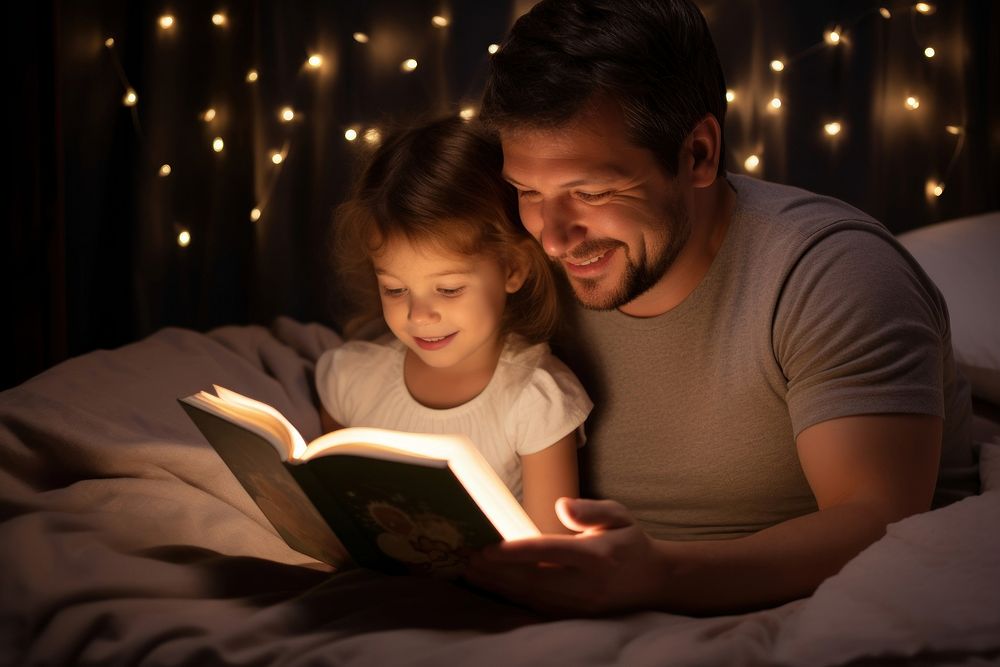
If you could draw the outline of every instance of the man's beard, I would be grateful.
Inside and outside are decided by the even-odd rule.
[[[645,257],[642,263],[631,257],[627,246],[619,242],[604,240],[586,241],[574,250],[574,255],[582,257],[597,255],[601,250],[609,251],[620,247],[625,257],[625,270],[618,284],[611,286],[610,290],[602,293],[600,285],[608,279],[583,279],[566,275],[578,302],[585,308],[593,310],[613,310],[628,304],[652,288],[666,274],[689,239],[691,227],[687,209],[680,201],[675,201],[668,213],[667,222],[652,243],[662,249],[653,257]],[[560,268],[565,272],[565,267],[557,261]]]

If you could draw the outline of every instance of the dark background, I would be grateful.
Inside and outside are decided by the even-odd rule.
[[[3,236],[4,350],[0,388],[9,387],[68,357],[137,340],[167,325],[205,330],[223,324],[269,323],[278,314],[337,326],[343,311],[325,249],[332,213],[373,144],[363,138],[369,128],[381,132],[419,117],[474,107],[487,73],[489,44],[498,42],[531,1],[441,0],[174,2],[110,1],[11,4],[4,27],[7,68],[15,79],[6,106],[13,143]],[[908,2],[705,0],[699,2],[710,23],[734,97],[726,122],[729,170],[746,171],[744,161],[752,152],[762,159],[756,175],[842,198],[882,220],[895,232],[1000,207],[1000,100],[1000,3],[984,0],[937,1],[930,15],[919,14]],[[839,46],[824,44],[823,32],[840,25],[844,33]],[[278,111],[287,104],[297,112],[293,122],[281,123]],[[127,86],[139,95],[134,108],[121,104]],[[946,183],[940,198],[926,193],[931,180]],[[843,132],[830,138],[822,125],[841,121]],[[174,26],[164,31],[157,22],[164,13],[174,15]],[[324,57],[319,70],[304,65],[313,52]],[[775,93],[785,102],[778,113],[766,109]],[[778,56],[788,64],[778,75],[768,65]],[[919,97],[919,109],[904,109],[906,95]],[[412,73],[399,68],[408,57],[420,63]],[[431,24],[435,14],[451,20],[444,29]],[[217,10],[228,18],[221,28],[211,21]],[[177,234],[187,230],[191,245],[180,247]],[[351,38],[357,30],[370,36],[365,45]],[[226,143],[221,153],[211,149],[215,136]],[[354,142],[344,138],[349,127],[361,134]],[[270,160],[274,151],[285,153],[280,166]],[[254,84],[245,80],[251,68],[259,74]],[[162,164],[171,166],[170,176],[158,175]]]

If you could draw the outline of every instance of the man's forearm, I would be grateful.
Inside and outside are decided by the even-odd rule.
[[[884,534],[885,520],[869,507],[861,504],[844,504],[786,521],[747,537],[730,540],[686,542],[655,541],[656,576],[661,578],[648,591],[656,597],[646,602],[663,609],[697,614],[735,612],[775,605],[811,594],[821,582],[839,571],[845,563]]]

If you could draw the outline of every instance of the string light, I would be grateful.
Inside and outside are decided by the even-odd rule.
[[[344,136],[346,140],[352,142],[356,140],[358,136],[357,130],[353,128],[349,128],[344,132]]]
[[[281,109],[280,114],[280,119],[284,122],[289,122],[295,119],[295,113],[292,107],[286,106]]]
[[[440,15],[436,15],[432,17],[431,21],[434,26],[440,28],[447,27],[449,24],[449,19]]]
[[[227,24],[227,19],[226,15],[220,12],[218,12],[212,15],[212,23],[216,26],[222,27]]]
[[[191,242],[191,236],[190,232],[186,230],[181,230],[177,237],[177,242],[180,247],[185,248],[189,246]]]
[[[322,66],[323,62],[322,56],[318,54],[313,54],[308,57],[307,63],[308,67],[314,69],[318,69]]]
[[[927,181],[925,188],[925,193],[928,199],[940,197],[943,193],[945,188],[944,183],[932,179]]]
[[[958,126],[952,125],[946,125],[945,128],[946,132],[952,135],[958,135],[962,133],[962,128]]]
[[[284,161],[285,157],[282,152],[278,151],[274,151],[271,155],[271,160],[273,164],[278,165]]]
[[[369,42],[369,37],[366,33],[360,32],[353,33],[353,38],[357,43],[365,44]]]
[[[224,140],[220,137],[215,137],[212,143],[212,147],[215,152],[220,153],[224,150]]]
[[[925,15],[930,15],[936,11],[936,7],[932,4],[923,2],[919,2],[914,5],[914,9],[918,12]]]
[[[254,206],[250,213],[250,218],[251,222],[257,222],[261,217],[262,213],[260,209]]]
[[[110,37],[105,40],[104,45],[109,49],[113,47],[115,43],[115,42],[114,38]]]
[[[891,13],[889,9],[885,7],[880,7],[879,12],[882,17],[887,20],[891,18]]]
[[[726,94],[726,99],[728,103],[732,103],[736,99],[736,95],[735,91],[731,89],[727,89]]]
[[[760,165],[760,161],[759,157],[755,154],[751,154],[745,159],[744,164],[745,169],[750,172],[756,172]]]
[[[172,15],[166,14],[159,17],[158,22],[161,29],[166,30],[171,29],[174,25],[175,21]]]
[[[165,163],[160,166],[158,174],[162,177],[165,177],[170,175],[172,171],[171,164]]]
[[[473,107],[466,107],[460,110],[459,115],[463,120],[470,120],[474,118],[476,114],[476,109]]]
[[[909,110],[913,110],[917,109],[920,105],[919,99],[915,96],[908,96],[904,102],[904,106]]]
[[[132,107],[136,105],[138,98],[136,93],[133,88],[128,88],[124,96],[122,101],[125,106]]]
[[[252,69],[247,72],[246,79],[247,83],[255,83],[258,79],[258,72],[254,69]]]
[[[364,139],[367,143],[372,144],[378,143],[381,139],[381,134],[377,128],[370,128],[364,132]]]
[[[780,109],[782,105],[782,101],[779,97],[775,96],[770,100],[769,105],[769,109],[776,111]]]
[[[841,39],[841,30],[838,26],[832,30],[828,31],[824,34],[824,39],[826,43],[832,45],[836,45],[840,43]]]
[[[927,47],[924,51],[924,55],[929,59],[932,59],[936,54],[936,50],[932,47]]]
[[[827,135],[832,136],[838,135],[842,129],[841,123],[837,121],[833,121],[825,124],[824,126],[824,130]]]
[[[785,66],[782,60],[778,59],[770,61],[770,67],[773,71],[777,72],[781,72]]]
[[[492,55],[497,53],[499,50],[499,45],[495,43],[492,43],[487,47],[488,53]]]
[[[205,122],[210,122],[214,120],[216,116],[216,110],[213,108],[209,108],[203,113],[202,117]]]
[[[400,66],[401,70],[405,72],[411,72],[415,70],[418,66],[418,62],[414,59],[410,58],[402,62]]]

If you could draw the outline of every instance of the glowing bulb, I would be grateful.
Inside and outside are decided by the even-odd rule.
[[[255,83],[258,79],[258,72],[254,69],[252,69],[247,72],[246,79],[247,83]]]
[[[776,110],[780,109],[782,105],[782,102],[780,98],[776,96],[770,100],[769,105],[771,109]]]
[[[283,163],[284,157],[281,152],[276,151],[271,154],[271,160],[273,164],[277,165]]]
[[[918,12],[922,14],[928,15],[934,13],[935,9],[934,5],[927,3],[923,2],[919,2],[914,5],[914,9]]]
[[[114,38],[110,37],[106,39],[104,43],[106,47],[110,49],[114,46],[115,42]]]
[[[189,246],[191,241],[191,234],[186,230],[182,230],[177,237],[177,242],[180,247],[184,248]]]
[[[262,213],[260,209],[254,206],[250,213],[250,220],[253,222],[257,222],[261,217]]]
[[[476,114],[475,108],[471,107],[467,107],[460,110],[459,115],[463,120],[470,120],[474,118]]]
[[[406,60],[401,63],[400,67],[402,71],[407,72],[412,72],[417,68],[418,64],[416,60],[411,58]]]
[[[212,23],[217,26],[224,26],[227,22],[227,18],[225,14],[220,12],[213,14],[212,19]]]
[[[364,44],[369,42],[369,37],[366,33],[360,32],[353,33],[353,38],[356,42]]]
[[[160,28],[165,30],[173,27],[174,23],[174,17],[171,15],[162,15],[158,21]]]
[[[953,125],[945,126],[945,130],[950,134],[954,135],[958,135],[962,133],[962,128],[958,126]]]
[[[208,108],[203,114],[203,118],[205,122],[210,122],[215,119],[216,115],[216,110],[213,108]]]
[[[729,88],[726,92],[726,98],[727,102],[731,103],[732,102],[736,99],[736,94],[734,90],[730,89]]]
[[[756,171],[760,164],[760,160],[758,156],[754,154],[749,155],[744,162],[744,166],[747,171]]]
[[[309,56],[307,63],[308,66],[313,69],[317,69],[321,67],[323,62],[323,57],[317,54],[314,54]]]
[[[381,138],[381,134],[377,128],[370,128],[364,132],[364,140],[370,144],[374,144],[379,142]]]
[[[169,176],[172,171],[171,165],[165,162],[159,169],[159,176],[164,177]]]
[[[879,12],[882,17],[887,20],[891,18],[891,13],[889,9],[885,7],[880,7]]]
[[[838,44],[841,40],[841,33],[839,27],[834,29],[826,32],[824,38],[827,44],[834,45]]]
[[[137,102],[137,95],[134,89],[128,88],[123,98],[123,104],[130,107],[135,106]]]
[[[292,121],[295,117],[295,113],[291,106],[287,106],[282,108],[280,112],[280,117],[283,122],[288,122]]]
[[[911,110],[915,110],[920,106],[920,102],[918,98],[914,96],[909,96],[904,100],[904,105],[907,109]]]
[[[782,71],[785,66],[783,62],[779,59],[771,60],[770,66],[773,71],[778,72]]]
[[[488,47],[487,49],[490,55],[495,54],[499,51],[499,45],[495,43],[491,43]]]
[[[945,188],[944,184],[932,179],[926,182],[925,189],[925,193],[928,199],[940,197],[943,193]]]
[[[936,54],[935,48],[931,47],[927,47],[924,51],[924,55],[929,59],[933,58]]]
[[[440,28],[448,26],[449,22],[448,18],[438,15],[432,17],[431,21],[433,25]]]
[[[357,130],[353,128],[350,128],[345,131],[344,136],[347,141],[352,141],[352,142],[356,140],[358,136]]]
[[[218,153],[223,151],[224,147],[224,140],[220,137],[216,137],[212,143],[212,147],[214,151]]]
[[[835,120],[834,122],[826,123],[824,126],[824,130],[828,136],[834,136],[840,133],[842,128],[841,124]]]

